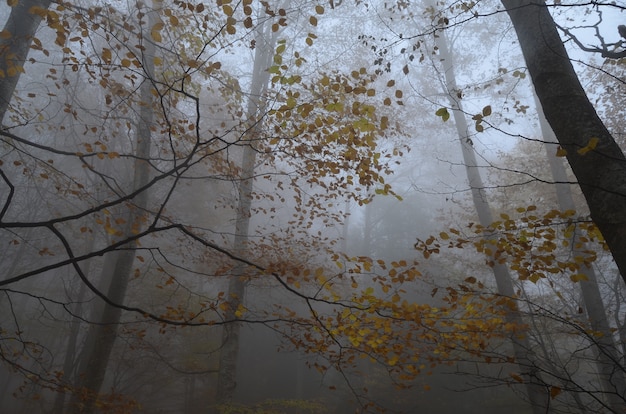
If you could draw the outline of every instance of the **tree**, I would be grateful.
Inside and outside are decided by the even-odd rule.
[[[601,384],[610,407],[614,412],[624,411],[624,399],[620,394],[621,390],[626,390],[626,385],[623,372],[618,366],[620,358],[614,342],[598,283],[598,279],[592,266],[583,266],[580,273],[585,276],[580,282],[580,287],[591,327],[595,331],[601,333],[596,343]],[[542,114],[540,105],[538,105],[539,120],[548,162],[554,179],[560,211],[575,210],[575,206],[567,180],[565,168],[561,160],[557,157],[551,142],[555,142],[553,133]],[[572,243],[575,254],[581,254],[589,248],[581,239],[578,231],[574,230]]]
[[[3,120],[21,74],[24,70],[24,64],[37,30],[46,11],[50,5],[51,0],[27,0],[8,2],[12,7],[9,17],[2,31],[3,35],[0,41],[0,72],[2,76],[0,82],[0,122]],[[57,41],[61,44],[65,41],[61,35]]]
[[[436,35],[436,41],[442,63],[446,92],[452,109],[459,140],[461,146],[467,177],[472,194],[473,205],[479,218],[480,225],[487,228],[494,222],[490,206],[485,193],[484,188],[472,142],[468,134],[469,130],[460,100],[454,96],[454,91],[458,90],[455,73],[455,65],[453,56],[444,33]],[[515,360],[519,367],[526,387],[527,395],[534,413],[538,414],[544,412],[549,407],[548,396],[542,384],[541,374],[537,369],[529,339],[526,335],[520,335],[514,334],[511,338],[514,349]],[[506,313],[506,319],[508,323],[519,325],[523,324],[522,316],[518,305],[514,302],[515,292],[512,279],[506,264],[499,261],[494,251],[486,254],[488,262],[491,266],[499,294],[512,300]],[[486,107],[483,111],[484,116],[490,115],[491,107]],[[489,239],[491,235],[487,233],[485,238]]]
[[[449,233],[427,239],[417,252],[405,252],[415,214],[433,207],[425,203],[397,213],[386,203],[371,202],[374,197],[396,196],[396,180],[388,180],[408,143],[401,143],[407,129],[413,138],[431,134],[439,138],[439,131],[422,133],[429,107],[427,81],[405,77],[420,60],[419,39],[399,36],[385,41],[385,26],[361,24],[410,8],[407,2],[394,3],[394,10],[350,7],[344,2],[288,3],[245,0],[202,3],[174,0],[136,11],[107,6],[82,8],[66,3],[44,13],[47,37],[34,42],[33,58],[26,62],[26,74],[46,86],[30,93],[19,88],[10,128],[2,130],[3,205],[0,217],[2,268],[9,275],[0,285],[4,298],[0,357],[23,378],[33,405],[51,400],[45,390],[75,393],[74,402],[131,410],[135,405],[122,405],[125,397],[152,407],[162,400],[191,409],[201,393],[204,408],[217,402],[212,390],[229,400],[234,384],[235,366],[250,368],[237,352],[237,332],[241,327],[244,353],[261,341],[264,347],[306,353],[306,363],[342,383],[364,411],[378,403],[405,410],[418,404],[411,390],[398,399],[391,386],[427,388],[428,377],[418,377],[442,364],[470,362],[504,368],[506,385],[525,383],[512,369],[508,338],[531,330],[510,316],[510,298],[491,294],[464,259],[429,266],[427,258],[449,243],[463,247],[471,243],[495,261],[511,257],[511,267],[524,281],[526,269],[541,271],[542,260],[521,266],[521,252],[537,253],[523,244],[523,229],[512,235],[501,228],[518,224],[505,218],[489,225],[468,227],[472,237],[452,241]],[[263,360],[262,375],[246,375],[247,407],[236,400],[222,409],[317,409],[318,404],[261,402],[273,385],[264,382],[274,370],[286,384],[295,378],[294,370],[282,370],[278,359]],[[338,249],[343,205],[351,200],[374,209],[352,209],[354,223],[375,219],[383,229],[369,233],[376,246],[361,256]],[[91,391],[67,384],[72,374],[58,362],[63,352],[84,354],[85,365],[100,364],[84,378]],[[79,323],[102,350],[65,348],[69,322]],[[388,58],[404,41],[408,45],[399,80]],[[591,328],[571,317],[544,326],[571,327],[592,340]],[[559,394],[559,379],[543,377],[546,397]],[[554,316],[541,300],[526,307],[547,320]],[[251,82],[242,60],[262,53]],[[83,309],[94,302],[107,305],[107,318]],[[270,48],[254,36],[260,30],[278,42]],[[138,151],[137,138],[150,136],[151,151]],[[151,168],[148,181],[133,177],[137,167]],[[219,352],[224,353],[221,381],[215,371]],[[152,364],[168,371],[151,379]],[[108,335],[91,335],[99,331],[102,321],[109,325]],[[526,368],[549,371],[546,367],[529,360]],[[367,370],[375,377],[361,382],[356,375]],[[89,291],[83,296],[75,286],[78,280]],[[136,358],[151,363],[137,368],[131,362]],[[456,3],[453,9],[464,13],[469,5]],[[45,208],[23,210],[44,200]],[[565,259],[561,264],[569,271],[576,266]],[[158,10],[159,22],[145,23]],[[334,9],[343,19],[327,19]],[[532,209],[522,209],[529,224]],[[433,151],[431,143],[415,153]],[[403,206],[397,195],[392,208]],[[151,121],[147,131],[138,121]],[[562,229],[549,220],[549,230]],[[113,283],[103,276],[116,273]],[[150,204],[140,198],[150,192]],[[461,283],[449,281],[461,274]]]
[[[123,311],[117,304],[124,302],[136,255],[136,241],[131,241],[123,250],[106,256],[102,280],[110,281],[105,294],[107,299],[101,314],[94,317],[99,323],[90,326],[78,371],[79,375],[78,387],[84,389],[85,393],[75,393],[72,398],[71,407],[72,412],[79,413],[92,411],[103,383],[112,350],[117,337],[117,330]],[[148,163],[150,156],[154,118],[153,90],[155,81],[154,70],[154,61],[157,57],[154,44],[147,29],[143,31],[141,38],[142,49],[135,52],[138,56],[142,56],[145,74],[139,89],[140,98],[135,140],[136,151],[135,155],[136,159],[133,170],[132,193],[136,194],[132,199],[132,204],[120,223],[124,223],[123,237],[131,237],[133,233],[140,231],[141,225],[148,202],[148,194],[145,189],[150,179],[150,169]],[[163,7],[162,1],[154,0],[147,11],[146,27],[152,29],[157,23],[156,13]],[[77,272],[83,272],[78,267]]]
[[[626,230],[626,158],[612,136],[598,116],[581,85],[549,11],[544,1],[518,0],[502,0],[512,22],[538,97],[546,117],[567,157],[587,201],[591,216],[603,235],[624,280],[626,281],[626,240],[623,236]]]
[[[268,70],[271,66],[274,49],[279,32],[272,29],[268,23],[262,21],[255,29],[254,40],[255,44],[254,59],[251,83],[246,110],[247,130],[242,155],[240,180],[238,184],[238,200],[235,223],[234,254],[238,257],[244,258],[249,257],[249,242],[250,220],[252,215],[253,183],[255,173],[256,155],[259,150],[255,146],[255,142],[261,140],[261,126],[267,110],[267,92],[270,75]],[[245,308],[246,265],[240,261],[235,267],[229,279],[227,294],[229,305],[224,317],[234,322],[223,326],[217,389],[217,399],[220,404],[232,404],[235,392],[238,357],[239,353],[241,323],[237,321],[241,314],[241,309]]]

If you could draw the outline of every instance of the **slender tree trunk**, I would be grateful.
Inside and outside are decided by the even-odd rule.
[[[484,187],[477,163],[474,149],[469,136],[467,122],[460,103],[454,92],[457,88],[454,70],[453,57],[449,49],[444,33],[438,33],[436,40],[443,66],[447,93],[452,110],[462,150],[463,158],[475,208],[482,226],[487,227],[493,223],[491,211],[484,191]],[[519,366],[526,388],[527,396],[531,404],[534,414],[545,414],[549,406],[549,397],[546,389],[540,377],[539,369],[533,361],[531,347],[527,336],[517,334],[511,336],[516,362]],[[512,299],[509,310],[507,310],[506,317],[508,323],[519,326],[523,324],[522,316],[514,300],[515,296],[514,287],[508,269],[504,264],[500,264],[493,256],[488,259],[493,263],[492,269],[499,294]]]
[[[365,204],[364,222],[363,229],[363,238],[362,242],[363,246],[360,254],[370,257],[372,256],[372,234],[373,220],[372,216],[373,212],[372,203]]]
[[[349,242],[350,219],[351,217],[350,204],[350,200],[346,199],[345,203],[344,212],[344,220],[342,224],[341,235],[341,252],[345,254],[349,254],[348,250]]]
[[[91,325],[87,335],[86,343],[79,369],[80,386],[88,391],[89,395],[86,401],[82,401],[79,394],[73,395],[71,407],[74,413],[92,413],[96,397],[104,381],[107,366],[117,335],[117,329],[121,316],[121,308],[105,304],[97,325]],[[143,43],[144,69],[146,77],[140,87],[140,106],[136,137],[136,159],[134,167],[133,191],[143,187],[149,182],[149,165],[147,161],[150,157],[151,139],[151,131],[150,127],[153,121],[152,97],[155,48],[149,34],[145,34]],[[125,297],[135,256],[135,242],[131,242],[122,250],[111,253],[105,258],[104,270],[110,269],[110,275],[102,275],[110,281],[106,295],[113,303],[122,304]],[[128,207],[124,235],[132,235],[133,227],[139,224],[147,205],[148,194],[144,191],[133,199],[133,205]],[[152,10],[148,11],[148,30],[156,24],[156,14],[162,0],[153,0]]]
[[[586,198],[592,218],[603,235],[624,280],[626,281],[626,197],[626,158],[598,116],[581,85],[557,31],[556,26],[543,0],[502,0],[516,31],[522,51],[544,113],[562,148],[567,151],[567,158]],[[579,150],[595,146],[594,150],[588,151]]]
[[[3,36],[0,40],[0,125],[3,121],[23,69],[33,39],[42,19],[40,13],[32,13],[28,11],[33,7],[38,7],[47,10],[51,2],[50,0],[19,0],[16,5],[12,7],[9,17],[3,29],[4,33],[10,34],[10,36]]]
[[[243,140],[247,141],[243,147],[241,170],[238,192],[238,205],[236,215],[234,252],[237,257],[246,257],[248,253],[248,238],[250,223],[253,184],[256,156],[257,150],[254,145],[254,141],[258,139],[259,125],[263,118],[265,106],[263,100],[268,84],[270,75],[268,71],[273,55],[273,48],[276,42],[277,32],[272,33],[268,25],[260,24],[256,31],[255,42],[255,53],[251,89],[247,106],[247,115],[249,122],[249,129]],[[218,375],[216,397],[218,404],[227,404],[232,402],[235,394],[241,325],[237,320],[236,312],[244,303],[246,280],[245,274],[246,266],[241,263],[236,263],[229,281],[228,292],[228,297],[230,305],[224,316],[228,323],[223,326],[219,368]]]
[[[592,330],[601,334],[595,341],[597,349],[597,362],[602,388],[605,394],[607,403],[612,411],[618,413],[626,413],[626,404],[624,398],[626,387],[623,368],[621,368],[619,353],[615,345],[600,291],[598,286],[596,274],[592,266],[583,266],[580,270],[587,278],[579,282],[585,306]],[[549,143],[556,143],[556,137],[543,115],[540,104],[537,99],[537,105],[540,124],[545,147],[555,186],[559,207],[562,211],[569,210],[576,210],[574,201],[572,197],[565,168],[562,161],[556,155],[555,146]],[[580,239],[580,235],[575,231],[572,245],[574,254],[588,249]]]
[[[80,317],[74,317],[70,323],[69,336],[66,349],[62,371],[61,382],[61,386],[69,382],[74,383],[77,381],[72,380],[72,373],[76,365],[77,359],[76,355],[81,322]],[[79,281],[80,285],[77,298],[71,308],[72,315],[78,315],[82,314],[82,303],[87,292],[87,286],[83,283]],[[54,414],[63,414],[66,397],[66,392],[62,389],[56,392],[54,405],[51,412]],[[86,262],[82,270],[85,274],[89,274],[91,264],[91,260]],[[86,251],[91,251],[94,243],[93,236],[89,241]]]

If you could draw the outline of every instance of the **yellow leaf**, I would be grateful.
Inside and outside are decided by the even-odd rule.
[[[13,35],[7,30],[2,30],[0,33],[0,38],[3,39],[7,39],[11,37]]]
[[[107,64],[111,63],[112,55],[111,50],[107,48],[104,48],[102,52],[102,58]]]
[[[384,117],[381,117],[380,127],[383,131],[384,130],[388,128],[388,121],[389,121],[387,116],[383,116]]]
[[[239,304],[237,310],[235,311],[235,315],[237,318],[241,318],[243,315],[245,311],[245,309],[243,305],[241,304]]]
[[[586,275],[579,273],[578,274],[574,274],[570,276],[570,279],[575,283],[581,281],[587,281],[588,279]]]
[[[445,232],[441,232],[440,234],[440,238],[443,240],[448,240],[450,238],[448,234]]]
[[[325,13],[324,12],[324,7],[320,5],[318,5],[315,7],[316,13],[321,14]]]
[[[399,357],[396,355],[395,355],[388,360],[388,365],[393,366],[395,366],[399,360]]]
[[[156,42],[160,42],[162,41],[162,37],[159,31],[153,31],[155,30],[151,31],[151,35],[152,39]]]
[[[129,67],[131,63],[132,62],[128,59],[122,59],[121,62],[121,66],[124,67]]]
[[[521,376],[515,373],[510,373],[509,375],[518,382],[523,383],[524,381]]]
[[[152,26],[151,31],[161,31],[163,29],[164,25],[164,23],[162,22],[157,22]]]
[[[314,16],[310,16],[309,21],[312,26],[317,26],[317,18]]]
[[[590,151],[596,148],[597,145],[599,141],[600,140],[596,137],[592,137],[586,146],[582,148],[577,151],[580,155],[584,155]]]
[[[42,18],[46,18],[48,11],[48,10],[42,7],[38,6],[33,6],[28,10],[29,14],[33,14],[38,16]],[[7,1],[12,8],[13,6],[8,2],[13,2],[14,1],[16,5],[17,4],[19,0],[7,0],[9,1]]]
[[[317,268],[315,272],[315,277],[318,281],[318,282],[323,284],[324,283],[326,282],[326,278],[324,276],[324,269],[320,267],[321,268]]]
[[[561,147],[559,146],[557,150],[556,155],[558,157],[565,157],[567,155],[567,151]]]
[[[19,0],[7,0],[7,3],[9,7],[15,7],[19,2]]]

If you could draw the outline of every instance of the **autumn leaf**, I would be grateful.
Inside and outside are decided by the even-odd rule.
[[[102,52],[102,58],[106,64],[110,64],[112,59],[112,53],[110,49],[106,48],[104,48]]]
[[[583,155],[584,155],[596,148],[597,144],[599,143],[599,139],[596,137],[592,137],[586,146],[577,150],[578,154]]]
[[[450,117],[450,115],[447,109],[445,108],[441,108],[437,110],[435,114],[440,117],[441,117],[444,122],[448,120]]]
[[[589,278],[585,275],[581,273],[577,273],[579,274],[574,274],[570,276],[571,281],[575,283],[582,281],[587,281],[588,279]]]
[[[163,29],[164,25],[162,22],[157,22],[151,29],[151,35],[152,39],[156,42],[160,42],[162,41],[162,37],[160,33],[161,30]]]

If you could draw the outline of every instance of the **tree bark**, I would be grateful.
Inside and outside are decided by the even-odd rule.
[[[0,40],[0,122],[1,125],[20,77],[36,31],[40,24],[42,17],[38,14],[28,12],[33,7],[38,7],[43,9],[47,9],[52,1],[48,0],[21,0],[12,8],[8,19],[2,31],[11,36],[3,36]]]
[[[462,149],[464,163],[474,205],[481,225],[486,228],[493,223],[492,213],[484,191],[484,187],[476,159],[474,148],[469,135],[468,125],[460,103],[455,94],[457,87],[454,69],[453,57],[450,51],[444,33],[440,33],[436,39],[445,78],[445,89],[449,100]],[[540,375],[540,370],[533,359],[533,352],[527,335],[511,334],[511,338],[515,359],[526,387],[526,393],[534,414],[545,414],[549,407],[549,396]],[[517,304],[514,300],[515,294],[511,276],[506,265],[499,263],[493,255],[487,258],[493,263],[492,269],[499,294],[512,300],[510,306],[505,315],[508,323],[518,326],[523,325],[523,319]]]
[[[567,158],[578,181],[588,204],[591,217],[603,235],[624,280],[626,281],[626,158],[614,139],[598,116],[581,85],[557,31],[556,26],[543,0],[502,0],[516,31],[522,51],[544,113],[562,148],[567,151]],[[597,139],[597,144],[592,151],[580,151]]]

